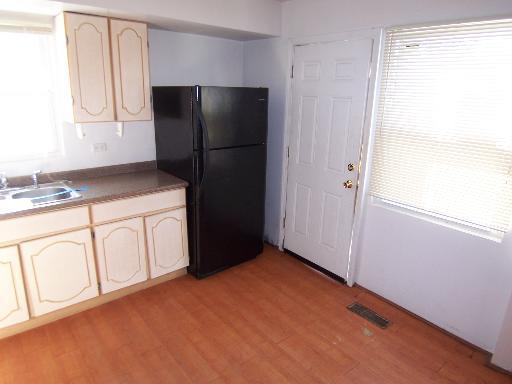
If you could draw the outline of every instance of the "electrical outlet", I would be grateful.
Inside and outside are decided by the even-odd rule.
[[[92,144],[92,151],[95,152],[106,152],[107,150],[107,144],[105,143],[96,143]]]

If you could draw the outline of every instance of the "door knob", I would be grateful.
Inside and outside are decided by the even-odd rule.
[[[353,183],[352,180],[348,180],[343,183],[344,188],[349,189],[351,189],[353,187]]]

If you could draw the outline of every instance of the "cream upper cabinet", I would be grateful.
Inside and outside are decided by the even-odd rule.
[[[96,276],[91,234],[89,229],[81,230],[21,243],[20,246],[28,298],[32,315],[37,316],[98,296],[98,288]]]
[[[186,208],[180,208],[172,211],[161,213],[146,217],[146,225],[150,275],[154,278],[169,273],[189,265],[186,212]]]
[[[107,18],[73,13],[65,13],[64,17],[69,71],[69,79],[73,106],[74,122],[91,122],[114,121],[115,117],[111,67],[110,50],[109,27]]]
[[[22,275],[17,246],[0,248],[0,329],[29,319],[29,315],[26,300]]]
[[[151,108],[148,57],[148,49],[147,28],[146,24],[142,23],[115,19],[110,19],[110,28],[112,51],[112,58],[117,119],[121,121],[142,120],[151,120],[152,113]]]
[[[132,285],[147,280],[147,266],[145,248],[144,227],[142,218],[135,218],[95,227],[95,237],[99,275],[102,293],[106,293]]]

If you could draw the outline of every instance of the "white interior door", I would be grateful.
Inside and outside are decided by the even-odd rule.
[[[362,135],[367,95],[373,39],[358,39],[296,46],[294,50],[294,76],[292,82],[292,114],[289,156],[284,247],[302,257],[340,277],[347,278],[348,262],[358,176]],[[350,180],[353,187],[343,185]]]

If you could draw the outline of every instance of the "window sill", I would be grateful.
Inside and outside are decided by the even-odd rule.
[[[424,211],[387,200],[372,196],[369,197],[372,205],[386,209],[422,220],[451,229],[499,243],[501,243],[504,237],[505,233],[488,228],[450,218],[429,212]]]

